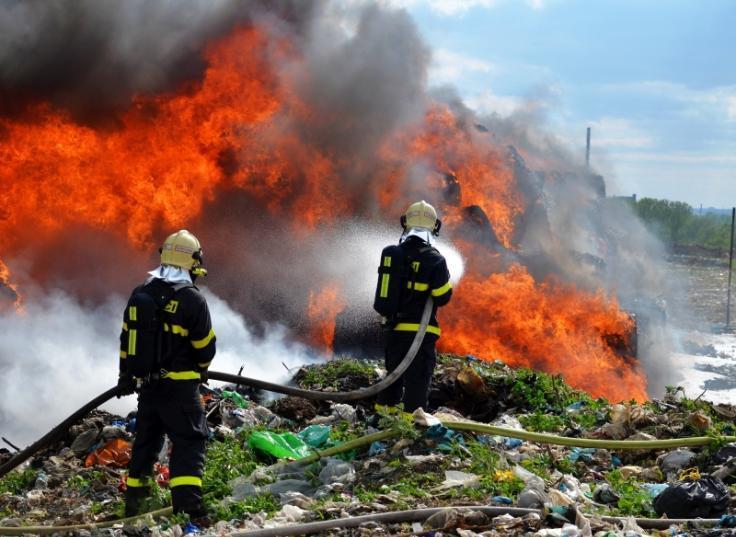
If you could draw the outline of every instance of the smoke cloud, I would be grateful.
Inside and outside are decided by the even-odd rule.
[[[117,378],[119,344],[118,340],[125,301],[122,296],[114,295],[102,304],[92,307],[61,291],[32,296],[21,315],[9,314],[0,316],[0,368],[3,372],[3,388],[0,392],[0,434],[19,446],[30,444],[88,401],[115,385]],[[243,375],[279,383],[287,381],[290,376],[287,369],[325,358],[316,351],[287,339],[287,330],[282,326],[272,325],[264,338],[256,338],[250,331],[242,316],[232,310],[224,300],[205,290],[212,317],[216,320],[218,351],[212,367],[219,371],[237,373],[243,366]],[[137,406],[134,396],[111,400],[103,409],[125,416]]]
[[[111,111],[127,107],[135,94],[170,91],[182,83],[200,78],[205,67],[201,53],[208,41],[231,30],[236,25],[244,25],[266,15],[277,19],[293,33],[299,33],[301,24],[309,24],[311,13],[318,10],[323,2],[221,0],[132,0],[121,2],[110,0],[11,0],[0,5],[0,104],[0,113],[13,114],[22,110],[22,105],[40,99],[64,108],[80,119],[95,121]]]

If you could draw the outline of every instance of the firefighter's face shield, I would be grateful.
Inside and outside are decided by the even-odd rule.
[[[435,245],[435,236],[431,230],[427,228],[419,227],[409,227],[404,230],[401,237],[399,242],[402,243],[411,236],[415,236],[419,238],[425,242],[430,245]]]

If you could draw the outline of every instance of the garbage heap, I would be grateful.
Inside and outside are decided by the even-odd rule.
[[[736,535],[732,501],[736,496],[736,444],[726,443],[733,430],[736,407],[685,398],[681,388],[668,388],[665,398],[640,405],[595,399],[566,385],[560,377],[461,356],[441,355],[435,372],[429,410],[406,414],[400,408],[376,406],[372,399],[352,405],[310,401],[292,397],[274,399],[245,387],[203,386],[202,397],[211,430],[203,489],[214,524],[209,528],[194,527],[182,514],[122,522],[124,478],[135,429],[135,413],[122,417],[97,410],[69,429],[67,437],[0,480],[0,534],[30,526],[97,525],[68,531],[76,535],[229,535],[275,527],[273,535],[307,534],[305,523],[370,515],[359,525],[320,530],[320,535],[456,535],[464,537],[499,535],[573,536],[578,535]],[[300,369],[292,381],[300,387],[325,391],[348,391],[376,383],[385,373],[376,362],[338,359]],[[509,429],[548,433],[573,444],[581,439],[649,441],[709,437],[703,446],[673,449],[626,449],[565,446],[446,426],[457,422],[498,425]],[[170,505],[167,441],[155,467],[158,488],[147,506],[150,512]],[[429,516],[387,522],[378,515],[439,507]],[[709,519],[670,523],[664,519]],[[0,461],[12,455],[4,449]]]

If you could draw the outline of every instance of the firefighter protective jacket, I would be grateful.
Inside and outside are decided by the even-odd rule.
[[[207,303],[195,285],[177,291],[162,311],[163,320],[162,349],[161,355],[162,377],[177,380],[195,380],[201,378],[201,373],[207,370],[216,352],[216,340]],[[131,343],[128,327],[131,312],[126,308],[120,339],[120,373],[126,372],[125,364]],[[143,285],[134,290],[132,294],[138,292]]]
[[[427,333],[434,334],[439,337],[441,332],[436,316],[437,308],[448,303],[452,294],[452,287],[445,259],[435,248],[429,247],[420,237],[412,236],[402,242],[400,246],[411,260],[411,268],[406,292],[402,297],[402,301],[398,315],[398,322],[394,327],[394,331],[417,332],[427,296],[431,294],[434,302],[433,309]]]

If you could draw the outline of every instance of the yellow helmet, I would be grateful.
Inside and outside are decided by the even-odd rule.
[[[206,270],[202,267],[203,257],[201,246],[197,238],[187,230],[181,230],[168,236],[160,249],[162,265],[169,265],[179,267],[190,271],[194,274],[200,276],[206,275]]]
[[[434,235],[438,235],[441,223],[433,206],[423,200],[410,205],[401,219],[402,228],[424,228],[430,230]]]

